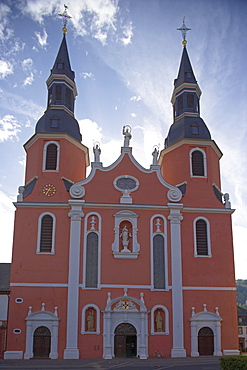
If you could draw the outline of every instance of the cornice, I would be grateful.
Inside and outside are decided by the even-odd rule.
[[[201,97],[202,92],[198,84],[190,83],[183,83],[175,89],[174,88],[173,93],[171,99],[171,103],[174,104],[176,98],[180,90],[186,90],[186,88],[190,89],[192,88],[197,91],[196,92],[199,98]]]
[[[67,82],[67,84],[73,87],[74,94],[75,98],[78,94],[76,87],[76,86],[75,82],[74,82],[64,74],[51,74],[48,78],[46,82],[48,89],[54,79],[62,80],[63,82]]]
[[[204,145],[210,146],[213,148],[219,158],[220,159],[223,155],[223,154],[217,145],[214,140],[194,139],[184,139],[177,142],[167,148],[164,148],[160,153],[159,160],[158,158],[158,163],[161,164],[164,155],[185,144],[188,145],[199,146],[206,146]]]

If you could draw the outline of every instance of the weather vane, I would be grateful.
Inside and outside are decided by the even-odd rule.
[[[69,16],[67,12],[68,6],[64,4],[64,8],[65,8],[63,13],[59,13],[58,15],[62,17],[63,17],[63,25],[64,25],[62,29],[63,30],[63,34],[66,34],[67,33],[67,29],[66,26],[69,18],[71,18],[71,16]]]
[[[184,47],[186,46],[187,42],[186,37],[187,31],[191,30],[190,28],[186,27],[185,22],[185,18],[184,16],[183,21],[182,27],[176,29],[180,31],[181,31],[183,39],[183,42],[182,43]]]

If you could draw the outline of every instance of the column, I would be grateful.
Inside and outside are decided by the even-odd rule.
[[[79,276],[80,254],[81,223],[81,219],[84,215],[82,211],[82,207],[85,201],[79,200],[68,200],[72,210],[68,214],[71,219],[70,222],[70,241],[69,262],[68,285],[67,319],[67,327],[66,348],[64,351],[64,359],[79,359],[78,338],[78,313],[79,291]]]
[[[167,217],[170,221],[171,252],[172,280],[172,289],[173,331],[173,347],[171,353],[171,357],[186,357],[186,352],[184,348],[184,339],[183,316],[183,304],[182,281],[182,271],[181,248],[181,222],[183,218],[180,212],[183,206],[182,204],[167,203],[170,210],[170,215]]]

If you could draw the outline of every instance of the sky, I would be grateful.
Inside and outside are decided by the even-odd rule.
[[[67,24],[67,41],[72,68],[75,72],[78,94],[75,107],[75,116],[79,122],[83,144],[89,147],[91,161],[93,161],[92,147],[98,141],[101,147],[101,160],[106,167],[117,159],[123,144],[122,126],[131,125],[133,154],[142,166],[149,168],[152,161],[152,152],[155,145],[162,149],[170,126],[173,122],[171,99],[173,88],[173,82],[177,75],[183,49],[181,32],[176,29],[181,27],[185,15],[185,25],[191,29],[187,34],[187,49],[195,76],[202,91],[200,103],[201,116],[207,125],[213,138],[223,153],[221,160],[221,190],[230,194],[231,208],[236,209],[232,217],[236,279],[247,279],[247,121],[247,76],[246,71],[247,43],[247,0],[67,0],[68,14],[72,17]],[[64,0],[6,0],[0,2],[0,203],[0,262],[11,262],[14,215],[18,187],[24,184],[25,156],[23,145],[34,133],[36,123],[46,109],[47,99],[46,81],[53,66],[62,38],[62,19],[57,15],[64,12]]]

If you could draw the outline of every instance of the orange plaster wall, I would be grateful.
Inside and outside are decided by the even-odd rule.
[[[31,208],[20,208],[16,210],[15,223],[15,227],[13,249],[13,258],[11,270],[11,282],[42,282],[63,283],[67,283],[68,275],[69,251],[69,234],[70,220],[68,216],[69,209]],[[44,212],[52,212],[56,217],[55,251],[55,255],[47,254],[36,254],[37,247],[38,217]]]
[[[232,237],[231,220],[231,216],[227,214],[217,214],[183,213],[184,218],[181,224],[182,246],[183,285],[188,286],[220,286],[235,287]],[[207,218],[210,224],[210,231],[211,249],[212,257],[194,257],[194,241],[193,222],[199,215]]]

